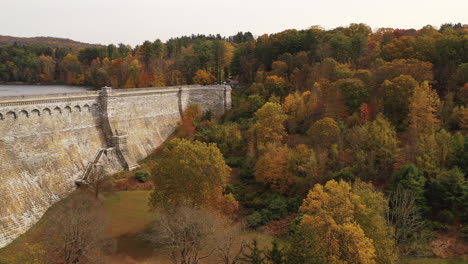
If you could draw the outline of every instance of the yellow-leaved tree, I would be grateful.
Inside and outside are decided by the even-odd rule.
[[[416,87],[412,97],[410,101],[409,111],[410,111],[408,120],[409,124],[409,128],[412,135],[416,137],[422,134],[432,134],[440,125],[440,121],[437,116],[441,103],[440,99],[436,91],[431,88],[427,82],[423,82],[421,85]]]
[[[386,208],[386,203],[382,194],[374,190],[372,186],[359,182],[352,186],[343,181],[331,180],[324,185],[316,184],[302,204],[300,210],[304,215],[301,222],[301,226],[317,234],[319,238],[316,243],[316,250],[322,252],[329,263],[350,264],[396,263],[395,245],[392,234],[393,230],[386,224],[384,215]]]
[[[294,133],[297,132],[304,132],[310,125],[311,120],[313,120],[315,115],[317,117],[318,103],[318,99],[316,95],[311,93],[310,91],[307,91],[303,93],[296,92],[290,94],[284,99],[284,103],[282,105],[283,110],[291,117],[287,123],[289,131]]]
[[[47,82],[53,80],[56,67],[56,63],[52,57],[42,55],[38,57],[41,69],[40,79]]]
[[[284,136],[286,136],[285,128],[283,124],[288,118],[288,117],[283,111],[280,104],[271,102],[267,102],[255,113],[256,121],[250,129],[252,135],[251,140],[251,145],[256,153],[265,149],[268,143],[276,144],[280,144],[282,141]]]
[[[408,120],[409,126],[409,131],[412,138],[410,144],[412,149],[407,152],[411,155],[410,158],[420,168],[424,171],[430,174],[435,174],[439,169],[437,164],[438,156],[436,145],[437,145],[435,134],[436,130],[440,127],[440,120],[438,119],[438,115],[441,105],[440,99],[436,91],[431,88],[426,81],[415,89],[409,108],[410,111]]]
[[[265,95],[268,96],[274,95],[278,96],[282,96],[286,94],[286,89],[287,85],[286,81],[283,77],[275,76],[277,75],[272,75],[267,77],[264,83],[265,91]]]

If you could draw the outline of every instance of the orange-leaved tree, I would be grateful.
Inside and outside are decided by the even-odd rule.
[[[198,104],[191,104],[184,110],[182,119],[179,123],[178,127],[176,129],[176,136],[182,138],[186,138],[191,139],[194,137],[195,133],[195,122],[197,122],[201,120],[203,112],[202,111],[202,107]]]
[[[259,158],[255,166],[255,177],[257,182],[268,184],[273,190],[284,193],[288,191],[291,186],[295,183],[295,179],[293,174],[288,170],[289,157],[291,150],[286,146],[281,146],[269,145],[266,152]]]
[[[212,84],[215,82],[216,78],[211,74],[204,70],[198,70],[195,74],[192,80],[194,84],[200,84],[205,85]]]

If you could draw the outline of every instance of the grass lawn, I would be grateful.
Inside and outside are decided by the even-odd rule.
[[[153,219],[153,215],[149,210],[148,201],[151,191],[123,191],[107,195],[104,201],[104,206],[109,215],[111,226],[111,232],[110,237],[116,238],[118,249],[127,253],[131,252],[133,255],[146,256],[150,253],[138,234],[139,232],[143,231],[146,225]],[[44,215],[37,224],[4,248],[0,249],[0,257],[12,256],[21,249],[26,242],[32,244],[39,241],[44,228],[47,224],[48,220],[54,217],[54,210],[55,206],[52,206]]]
[[[468,264],[468,260],[456,259],[448,259],[430,258],[402,258],[399,263],[402,264]]]
[[[107,196],[104,202],[104,206],[109,215],[111,224],[111,232],[110,236],[117,240],[117,252],[120,257],[131,259],[131,261],[113,261],[113,263],[131,263],[136,261],[141,263],[151,257],[153,253],[152,248],[143,240],[141,235],[147,226],[154,218],[154,213],[150,212],[148,204],[148,200],[152,191],[120,191]]]
[[[118,237],[125,234],[132,233],[136,233],[142,231],[148,223],[150,223],[153,219],[153,213],[150,212],[148,205],[148,200],[152,191],[124,191],[120,192],[116,192],[106,197],[104,205],[109,215],[111,222],[111,237]]]

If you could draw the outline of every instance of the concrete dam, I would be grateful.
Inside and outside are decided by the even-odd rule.
[[[75,182],[81,178],[91,163],[99,156],[99,161],[109,173],[135,168],[138,161],[146,157],[162,144],[175,129],[186,107],[195,103],[201,105],[204,110],[210,109],[216,114],[221,114],[231,107],[231,87],[222,85],[194,86],[122,89],[103,88],[99,91],[81,92],[65,94],[6,97],[0,97],[0,248],[6,245],[33,226],[51,205],[73,191],[76,187]]]

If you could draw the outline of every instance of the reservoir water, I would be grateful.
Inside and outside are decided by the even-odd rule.
[[[0,84],[0,96],[15,96],[34,95],[47,94],[68,93],[89,91],[97,90],[95,88],[89,87],[78,86],[62,85],[4,85]]]

